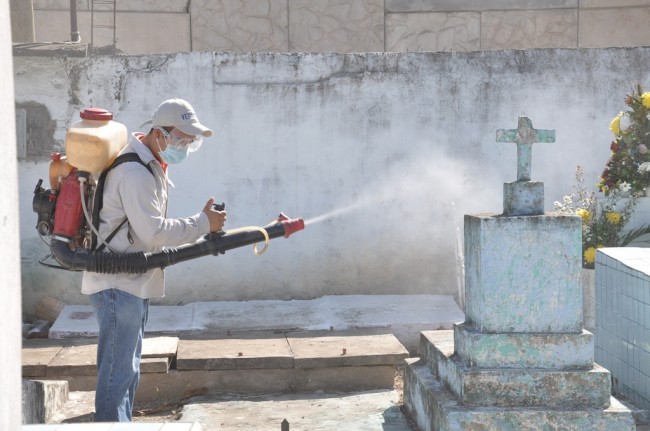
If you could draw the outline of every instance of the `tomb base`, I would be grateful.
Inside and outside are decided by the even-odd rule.
[[[404,403],[421,431],[533,431],[552,430],[575,431],[636,431],[635,421],[630,411],[617,400],[609,395],[609,383],[607,371],[596,365],[589,369],[570,371],[566,373],[545,370],[465,368],[468,374],[457,379],[450,378],[449,370],[457,369],[456,377],[462,375],[462,366],[457,366],[458,358],[454,353],[454,331],[432,331],[423,335],[423,344],[430,344],[421,358],[408,359],[404,374]],[[567,380],[571,386],[584,381],[583,395],[570,402],[566,388]],[[481,395],[481,386],[487,382],[492,386]],[[533,393],[527,393],[526,389],[533,389]],[[467,379],[470,374],[475,377]]]

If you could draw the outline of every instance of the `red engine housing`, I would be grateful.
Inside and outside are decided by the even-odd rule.
[[[84,220],[80,189],[81,183],[78,181],[77,170],[73,169],[71,173],[63,180],[57,200],[55,211],[53,235],[62,236],[71,239],[79,239],[81,236],[82,227]]]

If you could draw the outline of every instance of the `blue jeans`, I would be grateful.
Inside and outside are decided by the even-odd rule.
[[[140,378],[140,363],[143,335],[148,316],[149,299],[142,299],[118,289],[109,289],[88,296],[93,307],[94,305],[99,326],[97,357],[97,366],[98,370],[95,403],[95,422],[131,422],[132,412],[135,394]]]

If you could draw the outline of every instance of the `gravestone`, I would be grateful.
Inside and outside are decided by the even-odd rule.
[[[465,215],[465,322],[455,325],[453,331],[431,331],[421,333],[421,358],[407,360],[404,381],[404,402],[421,431],[513,431],[517,430],[610,431],[634,431],[636,426],[630,411],[611,395],[610,373],[593,362],[594,336],[583,328],[581,273],[581,221],[579,217],[543,212],[543,183],[531,181],[532,143],[555,142],[554,130],[535,130],[529,118],[521,117],[517,129],[497,131],[497,142],[515,142],[518,154],[517,181],[504,184],[504,210],[502,214]]]

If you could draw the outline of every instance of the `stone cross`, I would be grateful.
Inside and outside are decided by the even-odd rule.
[[[531,181],[531,175],[532,143],[550,143],[555,142],[555,130],[533,129],[531,120],[526,117],[518,117],[518,129],[498,129],[496,133],[496,142],[502,142],[515,143],[517,146],[517,181]]]

